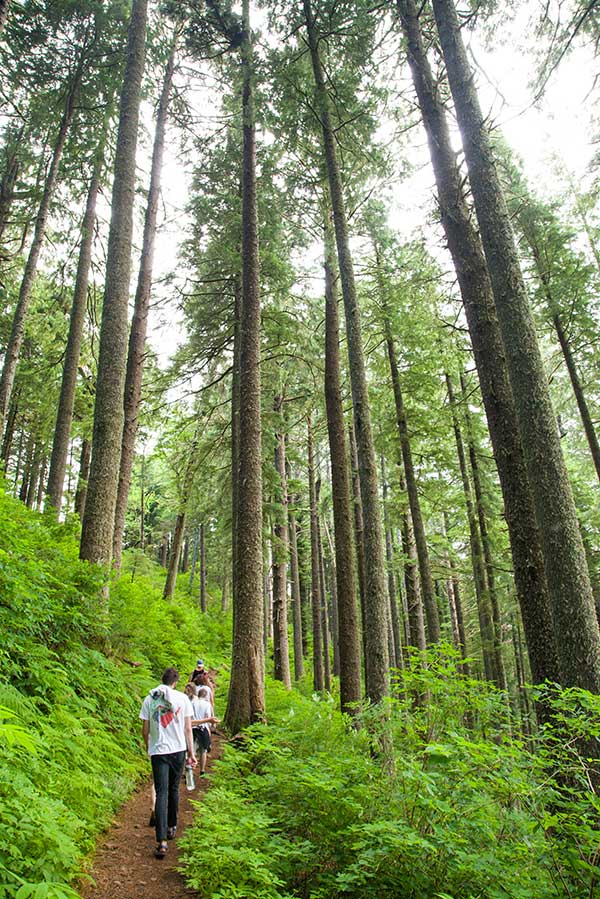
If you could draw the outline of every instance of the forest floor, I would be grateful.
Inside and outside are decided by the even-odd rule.
[[[169,842],[169,849],[163,861],[155,859],[153,853],[156,846],[155,831],[153,827],[148,826],[151,808],[151,779],[148,779],[123,806],[111,826],[100,838],[89,873],[91,882],[80,885],[79,890],[83,899],[190,899],[199,894],[187,887],[182,875],[177,871],[178,855],[177,839]],[[196,768],[196,788],[188,792],[182,780],[177,833],[179,837],[191,823],[194,813],[190,800],[202,800],[210,787],[210,776],[200,777],[198,772]],[[211,753],[208,758],[207,771],[220,755],[222,736],[213,733]]]

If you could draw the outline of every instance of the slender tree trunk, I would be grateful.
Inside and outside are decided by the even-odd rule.
[[[116,151],[106,270],[106,277],[100,338],[91,466],[86,504],[82,526],[80,553],[82,559],[108,566],[112,557],[115,516],[123,431],[123,406],[127,345],[127,328],[134,200],[137,136],[146,39],[147,0],[134,0],[128,34],[127,60],[122,89]]]
[[[468,654],[467,647],[462,606],[462,601],[460,593],[460,584],[458,575],[454,561],[451,552],[448,553],[448,564],[450,572],[450,585],[452,592],[452,607],[456,616],[457,640],[457,647],[461,653],[463,660],[466,660]],[[448,514],[444,511],[443,519],[444,523],[444,535],[447,536],[449,531],[448,518]],[[462,668],[468,677],[469,669],[468,663],[464,661]]]
[[[24,139],[25,130],[23,126],[14,132],[8,131],[5,144],[3,174],[0,183],[0,247],[2,243],[3,237],[10,220],[10,210],[14,200],[15,190],[21,166],[19,156],[19,149]]]
[[[231,512],[232,518],[231,551],[232,562],[231,568],[232,612],[235,629],[237,569],[237,534],[239,481],[240,401],[240,371],[242,288],[241,279],[236,276],[234,294],[235,298],[234,305],[233,346],[231,397]]]
[[[311,421],[309,416],[308,427],[308,459],[311,557],[311,596],[312,618],[313,652],[313,683],[315,692],[322,693],[324,688],[324,678],[322,644],[321,611],[320,576],[318,534],[318,517],[315,470],[313,434]]]
[[[483,493],[470,413],[468,406],[467,392],[464,375],[462,372],[460,377],[462,398],[467,430],[469,456],[474,492],[474,496],[486,574],[486,582],[492,615],[494,635],[494,663],[498,685],[502,690],[507,691],[506,675],[502,653],[502,624],[495,582],[495,575],[486,515],[484,505]]]
[[[222,580],[221,601],[221,609],[224,613],[228,612],[229,608],[229,568],[228,563],[224,568]]]
[[[388,579],[388,593],[390,605],[390,619],[393,649],[393,653],[390,653],[390,662],[392,667],[402,668],[402,648],[400,636],[400,625],[397,601],[396,581],[394,569],[393,544],[391,530],[389,524],[389,517],[387,503],[388,485],[385,470],[385,461],[382,454],[381,459],[381,474],[383,489],[383,501],[385,536],[386,560]]]
[[[77,95],[79,90],[84,69],[85,52],[82,48],[80,58],[69,87],[64,109],[54,146],[51,160],[35,222],[34,234],[29,252],[12,322],[11,332],[6,349],[0,382],[0,432],[4,431],[18,361],[25,330],[25,322],[36,274],[40,254],[44,239],[51,200],[55,189],[60,164],[67,137],[75,112]]]
[[[298,551],[297,528],[295,513],[290,503],[288,508],[289,518],[290,552],[291,580],[293,624],[294,658],[294,679],[299,680],[303,675],[303,647],[302,643],[303,631],[301,590]]]
[[[40,443],[36,442],[34,451],[33,460],[27,490],[25,502],[28,508],[33,509],[37,493],[41,464],[41,457],[43,450]]]
[[[261,590],[262,586],[262,538],[261,421],[260,398],[260,308],[258,231],[256,193],[256,155],[253,87],[253,50],[249,24],[249,1],[243,1],[242,86],[243,128],[242,227],[242,304],[240,366],[239,467],[237,525],[235,602],[231,681],[225,720],[226,726],[233,732],[264,716],[264,660],[262,640],[263,614]]]
[[[163,593],[163,599],[167,600],[171,600],[174,594],[179,567],[185,524],[186,515],[185,511],[180,511],[177,516],[169,560],[166,580]]]
[[[190,593],[193,593],[194,581],[195,574],[198,556],[199,538],[199,531],[198,527],[195,527],[194,532],[192,554],[192,558],[189,581],[189,587]]]
[[[39,511],[41,511],[44,498],[44,485],[47,472],[48,460],[46,454],[42,458],[40,468],[40,476],[38,482],[38,487],[35,502],[35,508]]]
[[[279,483],[281,508],[277,510],[274,524],[273,569],[273,590],[274,678],[283,682],[286,688],[291,688],[291,680],[289,658],[287,608],[287,568],[288,546],[288,505],[285,448],[285,437],[282,426],[276,436],[276,443],[274,464]],[[274,412],[281,417],[283,396],[279,393],[274,400]]]
[[[78,480],[74,504],[76,513],[82,518],[84,513],[87,491],[87,482],[89,475],[89,469],[91,454],[91,445],[90,441],[84,438],[82,442],[80,459]]]
[[[7,18],[9,9],[10,0],[0,0],[0,33],[2,32],[6,23]]]
[[[166,129],[175,63],[177,35],[173,41],[164,77],[157,115],[150,178],[144,227],[143,242],[133,316],[129,338],[124,393],[123,427],[112,552],[115,566],[119,568],[121,563],[122,541],[135,452],[135,443],[138,427],[138,418],[141,398],[148,316],[151,296],[158,209],[159,205]]]
[[[321,482],[320,476],[318,476],[315,483],[316,539],[318,574],[318,581],[320,626],[323,655],[323,682],[324,688],[327,692],[331,692],[331,676],[329,630],[324,560],[321,526],[319,511],[319,505]]]
[[[506,520],[509,530],[516,584],[535,683],[559,680],[557,653],[539,534],[525,463],[505,354],[495,310],[491,285],[479,237],[473,225],[464,196],[462,175],[456,163],[443,103],[443,94],[434,82],[419,30],[417,8],[413,0],[397,0],[408,47],[408,57],[428,139],[438,190],[441,219],[455,267],[468,323],[490,434],[504,499]]]
[[[146,542],[145,519],[145,474],[146,468],[145,459],[145,455],[143,452],[141,461],[140,484],[140,536],[139,538],[141,551],[144,552]]]
[[[73,415],[79,362],[86,312],[87,297],[94,231],[96,216],[96,206],[104,153],[104,136],[97,151],[89,186],[85,211],[81,231],[81,241],[76,278],[70,316],[69,331],[64,361],[60,395],[55,426],[47,488],[48,502],[58,516],[61,509],[64,483]]]
[[[334,269],[333,250],[329,224],[325,223],[325,255],[324,259],[326,312],[325,347],[325,393],[331,472],[335,550],[335,568],[338,626],[340,693],[341,711],[353,714],[361,698],[360,653],[360,641],[358,621],[356,571],[354,563],[350,485],[340,373],[338,297]],[[364,577],[364,560],[361,559],[361,577]]]
[[[22,479],[19,494],[19,500],[24,503],[26,502],[33,464],[34,450],[34,436],[31,432],[28,436],[26,445]]]
[[[369,626],[366,634],[367,652],[365,661],[367,697],[374,703],[381,701],[388,693],[387,625],[387,597],[384,575],[385,566],[377,480],[377,469],[372,433],[360,320],[348,234],[341,178],[337,159],[335,135],[329,112],[329,99],[318,49],[318,35],[309,0],[303,0],[308,39],[316,88],[317,108],[322,128],[324,150],[335,229],[339,268],[346,315],[346,328],[362,501],[366,566],[365,571],[365,603]]]
[[[350,467],[353,509],[354,533],[354,543],[356,551],[356,565],[358,581],[360,605],[361,636],[363,669],[365,668],[367,651],[366,638],[366,625],[365,596],[366,590],[363,516],[356,442],[354,428],[351,424],[348,429],[348,439],[350,455]]]
[[[189,569],[189,535],[186,534],[183,545],[183,549],[181,567],[181,573],[186,574]]]
[[[418,579],[418,564],[410,511],[406,510],[403,515],[402,524],[402,535],[403,551],[406,558],[404,574],[407,601],[408,623],[411,645],[421,650],[426,649],[426,643],[423,606],[421,600],[420,585]]]
[[[207,613],[207,583],[206,560],[205,531],[205,525],[201,522],[199,530],[199,565],[200,587],[200,608],[203,613]]]
[[[447,373],[446,380],[449,401],[451,409],[456,446],[465,500],[470,539],[471,556],[479,622],[483,660],[486,679],[501,686],[495,664],[494,649],[494,634],[492,614],[477,520],[473,502],[472,490],[467,467],[463,441],[456,409],[452,381]]]
[[[421,587],[421,593],[427,624],[428,643],[438,643],[440,639],[440,627],[438,611],[433,585],[426,535],[420,504],[404,404],[401,388],[394,343],[389,318],[386,317],[385,324],[386,343],[395,403],[396,417],[403,462],[403,466],[417,552]]]
[[[20,388],[13,393],[2,444],[2,460],[5,472],[7,471],[11,453],[14,434],[17,417],[19,410],[19,406]]]
[[[560,444],[560,438],[550,399],[547,381],[519,263],[509,216],[497,173],[490,139],[474,86],[474,81],[460,33],[456,12],[452,0],[433,0],[434,13],[462,137],[469,176],[502,335],[543,551],[548,590],[556,632],[562,682],[566,686],[578,686],[596,693],[600,691],[600,637],[589,576],[574,503]]]

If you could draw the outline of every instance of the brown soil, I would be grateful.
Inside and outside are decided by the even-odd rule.
[[[155,859],[153,854],[156,844],[154,827],[148,826],[151,807],[151,780],[148,780],[123,806],[110,829],[100,838],[90,872],[92,882],[79,887],[83,899],[188,899],[199,896],[197,892],[186,887],[183,877],[177,870],[178,854],[177,840],[170,841],[166,857],[161,860]],[[200,777],[196,768],[196,788],[192,791],[187,791],[183,782],[181,786],[178,825],[178,837],[191,824],[194,812],[190,800],[202,800],[210,785],[210,776]],[[209,771],[214,760],[219,757],[221,737],[213,733],[212,748],[207,767]]]

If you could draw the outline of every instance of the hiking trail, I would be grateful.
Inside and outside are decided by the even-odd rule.
[[[187,887],[183,877],[177,870],[179,854],[177,840],[191,824],[194,814],[190,800],[202,800],[210,787],[210,776],[200,777],[198,767],[195,771],[196,787],[190,792],[181,781],[177,837],[169,842],[169,848],[165,859],[157,860],[153,854],[156,844],[154,827],[148,826],[151,808],[152,778],[147,779],[122,807],[111,825],[99,838],[89,873],[92,882],[83,881],[78,888],[83,899],[191,899],[198,896],[197,892]],[[220,758],[223,736],[212,733],[212,750],[208,758],[207,768],[209,772],[216,758]]]

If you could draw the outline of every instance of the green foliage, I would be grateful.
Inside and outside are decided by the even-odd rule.
[[[183,839],[188,884],[209,897],[319,897],[442,899],[525,899],[593,896],[594,847],[598,839],[596,799],[577,778],[567,790],[551,773],[564,770],[563,753],[570,753],[571,765],[585,769],[575,747],[578,737],[594,735],[599,725],[597,699],[586,694],[560,694],[545,701],[555,703],[555,726],[543,736],[540,751],[534,756],[521,741],[510,736],[504,697],[488,685],[462,677],[456,655],[447,646],[425,658],[414,655],[411,670],[400,674],[387,710],[365,710],[360,731],[354,730],[332,705],[285,692],[277,683],[268,686],[269,723],[252,726],[243,741],[228,749],[217,767],[213,789],[195,825]]]
[[[2,629],[0,704],[0,898],[69,899],[76,895],[67,885],[80,871],[83,856],[93,848],[96,837],[148,767],[142,751],[137,715],[144,695],[165,666],[175,664],[188,673],[199,650],[213,664],[224,658],[229,622],[226,616],[208,616],[200,632],[198,609],[184,591],[169,604],[162,601],[163,572],[145,559],[130,569],[127,559],[122,578],[112,585],[109,610],[99,615],[101,578],[94,568],[79,560],[77,539],[72,524],[57,524],[54,519],[29,512],[23,505],[0,492],[0,625]]]

